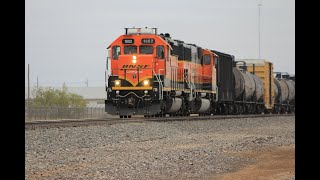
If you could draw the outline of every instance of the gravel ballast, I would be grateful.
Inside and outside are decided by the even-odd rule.
[[[26,179],[37,179],[41,178],[56,179],[155,179],[201,179],[208,176],[212,177],[228,172],[233,172],[247,164],[254,162],[255,158],[248,158],[230,155],[230,153],[262,149],[272,149],[282,146],[295,145],[295,116],[283,116],[281,117],[272,117],[194,121],[153,122],[127,123],[108,125],[71,127],[25,130],[25,155],[26,159],[25,166]]]

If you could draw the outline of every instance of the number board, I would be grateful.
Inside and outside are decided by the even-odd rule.
[[[123,39],[122,42],[124,44],[134,44],[134,39]]]
[[[141,40],[141,43],[144,44],[154,44],[155,42],[156,41],[152,38],[145,38]]]

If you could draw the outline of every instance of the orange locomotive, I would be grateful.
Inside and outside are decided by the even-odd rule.
[[[188,115],[191,113],[200,113],[204,114],[209,113],[216,89],[214,60],[217,55],[210,51],[197,46],[193,44],[187,44],[182,41],[172,39],[169,34],[162,34],[158,35],[155,28],[125,28],[125,34],[120,36],[108,46],[110,57],[107,58],[111,63],[111,68],[109,71],[107,86],[106,111],[111,114],[118,114],[121,116],[130,116],[134,114],[151,115],[162,116],[166,114],[175,115]]]

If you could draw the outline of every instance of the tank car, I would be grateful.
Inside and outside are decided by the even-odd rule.
[[[276,73],[276,77],[274,78],[275,90],[277,92],[275,98],[275,102],[274,113],[296,112],[295,111],[295,83],[291,78],[290,80],[290,76],[282,76],[281,73]]]
[[[235,81],[235,97],[236,101],[235,101],[237,108],[241,111],[238,113],[261,113],[264,111],[264,107],[263,98],[264,92],[262,80],[257,76],[248,72],[246,69],[241,69],[234,67],[233,70]]]

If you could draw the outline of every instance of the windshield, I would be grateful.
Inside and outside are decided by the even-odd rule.
[[[151,46],[140,46],[140,54],[153,54],[153,47]]]
[[[210,59],[211,61],[210,56],[211,55],[204,55],[204,63],[205,65],[209,65],[211,63]]]
[[[137,46],[125,46],[124,49],[124,54],[132,54],[137,53]]]

